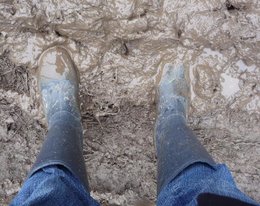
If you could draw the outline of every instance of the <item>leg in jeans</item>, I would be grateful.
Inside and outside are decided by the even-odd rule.
[[[90,195],[80,180],[73,175],[69,170],[62,166],[58,165],[52,165],[40,169],[27,179],[24,184],[21,190],[18,194],[14,199],[10,205],[13,206],[33,206],[31,205],[40,206],[54,206],[59,205],[96,206],[100,206]]]
[[[187,112],[189,88],[185,78],[185,72],[183,66],[179,66],[175,68],[170,64],[166,64],[163,69],[161,79],[158,86],[158,115],[156,123],[155,133],[158,165],[158,200],[157,205],[161,206],[176,205],[182,206],[187,205],[237,205],[241,204],[252,205],[258,204],[238,190],[228,169],[225,165],[216,164],[211,157],[197,139],[186,123],[186,116]]]
[[[45,51],[40,57],[38,71],[38,83],[44,109],[48,124],[48,131],[46,139],[28,178],[23,186],[21,190],[10,205],[99,205],[90,197],[87,177],[83,155],[83,134],[82,130],[78,96],[78,86],[79,82],[77,70],[67,51],[61,47],[52,47]]]

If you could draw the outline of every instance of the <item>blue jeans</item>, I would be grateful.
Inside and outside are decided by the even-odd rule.
[[[193,206],[198,205],[197,200],[198,195],[202,193],[210,193],[235,198],[253,205],[257,205],[259,204],[244,194],[237,188],[227,167],[224,165],[219,164],[213,169],[205,164],[195,163],[184,170],[166,186],[163,188],[158,197],[157,204],[159,206],[168,206],[172,205],[177,206],[187,206],[185,205]],[[86,191],[80,181],[75,177],[65,168],[61,166],[49,166],[40,170],[26,180],[21,190],[11,203],[12,206],[18,205],[21,206],[27,206],[31,205],[44,206],[48,205],[53,206],[59,205],[92,206],[97,206],[100,204],[91,197],[89,191]]]

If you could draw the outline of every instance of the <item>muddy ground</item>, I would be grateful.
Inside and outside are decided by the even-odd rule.
[[[68,0],[58,1],[0,0],[0,166],[0,205],[7,205],[19,190],[39,151],[46,132],[46,125],[39,98],[35,76],[37,69],[37,60],[42,51],[53,45],[61,45],[67,48],[80,72],[81,78],[80,93],[82,116],[82,121],[84,128],[84,154],[93,196],[104,205],[133,205],[140,199],[156,203],[156,159],[153,141],[153,129],[156,116],[155,93],[155,80],[159,70],[166,63],[183,64],[190,76],[191,94],[191,104],[189,114],[189,124],[205,146],[217,161],[228,165],[240,189],[256,200],[260,201],[259,185],[260,181],[260,126],[260,89],[259,85],[260,75],[260,3],[256,0],[221,0],[211,1],[193,0],[188,2],[182,1],[150,1],[120,0],[116,1]]]

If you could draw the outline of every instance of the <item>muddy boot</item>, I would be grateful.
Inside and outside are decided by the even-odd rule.
[[[181,172],[187,167],[194,163],[199,162],[211,165],[215,165],[214,161],[201,144],[191,130],[186,124],[186,119],[188,103],[189,89],[188,85],[185,79],[185,74],[183,66],[174,67],[170,64],[166,64],[163,69],[162,74],[158,83],[157,92],[158,102],[157,109],[158,113],[155,130],[156,145],[158,164],[158,174],[157,193],[159,194],[162,189]]]
[[[52,47],[45,51],[40,57],[38,67],[38,84],[42,99],[42,102],[47,120],[48,124],[48,132],[44,143],[30,174],[30,176],[38,170],[46,166],[53,165],[62,165],[75,175],[80,180],[88,191],[88,184],[83,154],[83,134],[82,130],[78,96],[79,88],[78,89],[79,80],[76,68],[67,51],[61,47]]]

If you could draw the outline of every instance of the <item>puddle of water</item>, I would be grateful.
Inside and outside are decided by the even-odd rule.
[[[223,78],[223,80],[221,82],[222,89],[221,94],[227,98],[229,98],[236,94],[240,90],[239,85],[239,79],[235,78],[232,77],[224,73],[222,75],[221,73],[221,78]]]
[[[242,60],[238,60],[240,61],[237,61],[235,65],[237,66],[240,72],[256,72],[256,68],[257,69],[255,65],[247,66]]]

